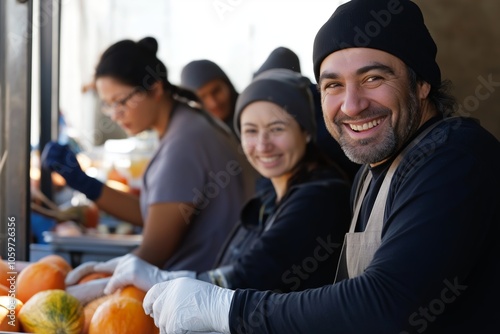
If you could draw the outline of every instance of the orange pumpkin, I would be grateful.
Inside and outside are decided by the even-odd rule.
[[[97,308],[106,301],[112,298],[119,297],[127,297],[131,298],[136,299],[142,303],[146,293],[134,286],[130,285],[116,291],[112,294],[103,296],[96,299],[88,303],[84,306],[85,322],[84,328],[81,334],[87,334],[89,330],[90,322]]]
[[[55,254],[50,254],[37,261],[40,262],[49,263],[56,266],[63,271],[66,276],[72,269],[73,269],[69,262],[66,259],[59,255]]]
[[[85,226],[88,228],[97,228],[98,224],[99,224],[100,214],[99,208],[95,204],[91,203],[90,202],[85,210]]]
[[[20,324],[18,318],[18,314],[23,304],[21,301],[16,298],[12,298],[7,296],[0,296],[0,331],[7,331],[16,332],[20,331]]]
[[[128,297],[136,299],[142,303],[144,298],[146,294],[147,293],[132,285],[129,285],[120,290],[117,291],[118,295],[124,297]]]
[[[1,285],[0,286],[0,296],[8,296],[9,294],[9,288],[5,287],[7,286]]]
[[[79,280],[77,284],[80,284],[85,283],[92,280],[109,277],[112,276],[112,273],[97,272],[93,272],[84,276]]]
[[[31,297],[29,301],[24,304],[19,313],[19,319],[24,330],[28,332],[40,334],[80,334],[84,324],[84,318],[83,307],[77,298],[62,290],[53,289],[40,292]]]
[[[116,294],[112,294],[110,295],[106,295],[93,300],[88,303],[84,306],[84,317],[85,315],[83,330],[82,329],[82,334],[87,334],[89,330],[90,322],[97,308],[106,301],[112,298],[116,297]]]
[[[72,206],[63,210],[63,215],[68,218],[72,220],[80,225],[82,225],[87,228],[96,228],[99,222],[99,209],[93,202],[88,204],[80,205],[76,206]]]
[[[107,180],[111,180],[119,182],[125,185],[128,185],[128,181],[127,178],[113,167],[108,173]]]
[[[145,314],[141,302],[133,298],[117,296],[106,301],[97,308],[91,320],[89,328],[89,334],[99,334],[104,333],[109,334],[146,333],[144,334],[156,333],[157,331],[153,318]]]
[[[9,269],[9,267],[7,262],[3,260],[0,260],[0,285],[7,286],[7,288],[10,284],[8,280],[9,277],[11,276],[6,273],[13,271]]]
[[[19,273],[17,280],[16,297],[25,303],[35,294],[41,291],[52,289],[58,289],[65,290],[65,274],[56,266],[52,264],[43,262],[36,262],[28,265]]]

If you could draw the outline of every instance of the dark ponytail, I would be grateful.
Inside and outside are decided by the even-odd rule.
[[[198,102],[197,96],[193,93],[173,85],[168,80],[168,72],[166,67],[162,61],[157,58],[158,44],[155,38],[151,37],[146,37],[137,42],[130,40],[122,40],[110,46],[102,55],[96,68],[95,75],[95,79],[107,76],[111,77],[127,85],[135,87],[141,87],[146,91],[150,90],[153,84],[159,81],[161,82],[165,91],[170,93],[174,98],[179,97],[186,100]]]

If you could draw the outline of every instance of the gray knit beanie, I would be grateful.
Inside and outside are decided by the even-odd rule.
[[[439,85],[441,81],[440,69],[436,61],[437,47],[424,23],[422,12],[416,4],[408,0],[352,0],[340,6],[320,29],[315,38],[313,50],[313,60],[315,77],[318,82],[320,65],[327,56],[339,50],[356,47],[363,48],[371,48],[381,50],[396,56],[416,72],[418,76],[432,85]]]
[[[247,86],[239,96],[237,100],[235,112],[234,123],[235,132],[240,136],[240,120],[241,112],[250,104],[257,101],[266,101],[271,102],[279,106],[295,118],[299,125],[314,139],[316,136],[316,125],[314,116],[312,95],[310,89],[311,83],[309,79],[296,72],[285,69],[270,69],[255,77],[251,83]]]

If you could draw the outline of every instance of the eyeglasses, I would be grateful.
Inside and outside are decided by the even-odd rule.
[[[103,114],[109,117],[111,117],[115,115],[119,116],[123,115],[124,108],[123,108],[134,95],[142,91],[141,87],[136,87],[126,96],[124,98],[114,102],[114,103],[109,104],[104,102],[104,100],[101,104],[101,110]]]

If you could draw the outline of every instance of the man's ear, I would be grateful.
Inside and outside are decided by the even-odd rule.
[[[418,91],[419,99],[423,100],[427,98],[429,94],[431,87],[431,86],[428,82],[424,81],[422,81],[418,83]]]

